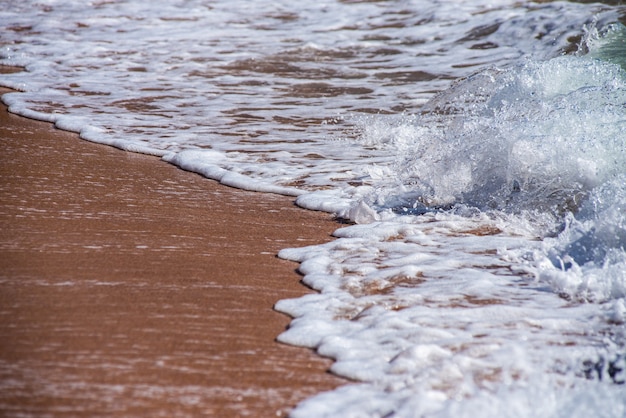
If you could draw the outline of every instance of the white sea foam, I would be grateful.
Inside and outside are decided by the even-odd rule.
[[[295,416],[388,416],[476,416],[556,416],[560,417],[596,415],[618,417],[626,413],[623,391],[626,363],[623,352],[626,341],[626,231],[625,227],[626,89],[623,69],[592,58],[572,56],[482,72],[461,81],[426,104],[423,115],[363,124],[365,144],[397,149],[401,158],[346,214],[367,224],[336,230],[337,241],[312,249],[284,250],[279,256],[300,262],[305,283],[322,294],[279,303],[276,308],[295,317],[292,328],[280,336],[281,341],[310,347],[336,360],[331,371],[366,384],[324,394],[303,404]],[[604,380],[602,384],[584,379]]]
[[[545,239],[542,253],[534,255],[538,260],[537,274],[543,280],[550,284],[556,292],[563,294],[570,298],[598,302],[617,300],[623,301],[626,295],[626,177],[622,174],[608,181],[592,191],[588,199],[583,204],[576,216],[570,214],[566,219],[564,229],[557,237]],[[624,323],[625,319],[622,312],[616,314],[615,322]]]
[[[155,6],[141,1],[84,3],[42,0],[13,2],[0,10],[0,64],[24,66],[27,72],[0,75],[0,84],[21,91],[2,96],[14,113],[51,122],[86,139],[129,150],[162,156],[167,161],[234,187],[294,196],[301,207],[330,212],[357,223],[335,231],[336,240],[324,245],[280,251],[281,257],[299,262],[305,283],[320,293],[278,302],[275,308],[294,317],[291,327],[277,338],[286,343],[310,347],[335,360],[331,371],[358,381],[305,401],[293,412],[293,416],[484,416],[624,417],[626,410],[623,388],[626,342],[626,177],[626,84],[623,67],[624,8],[563,2],[530,3],[507,1],[316,2],[174,1]]]
[[[551,292],[533,277],[520,274],[510,262],[509,254],[539,246],[532,236],[511,236],[500,231],[502,223],[482,217],[470,218],[444,214],[403,217],[391,222],[353,226],[337,231],[339,240],[312,248],[285,250],[279,256],[301,262],[305,282],[322,293],[276,304],[278,309],[295,317],[290,329],[279,337],[281,341],[316,348],[320,353],[336,360],[331,370],[341,375],[368,383],[322,395],[302,405],[303,416],[318,416],[330,404],[334,405],[332,416],[383,416],[394,411],[401,416],[452,416],[469,407],[468,415],[499,416],[512,404],[518,405],[503,416],[569,416],[582,391],[592,392],[588,399],[593,404],[580,407],[606,409],[600,402],[613,397],[612,410],[605,416],[620,416],[626,405],[618,401],[622,388],[608,384],[591,385],[583,378],[585,361],[619,353],[619,339],[606,351],[606,332],[612,329],[617,307],[570,303]],[[532,400],[539,394],[543,394],[538,403]]]
[[[401,159],[389,176],[397,188],[378,182],[376,187],[385,189],[371,197],[372,203],[379,207],[424,205],[429,206],[471,205],[483,209],[498,209],[513,211],[539,207],[545,211],[562,211],[576,206],[585,193],[623,171],[626,164],[626,156],[622,151],[626,127],[623,104],[626,99],[626,80],[623,70],[618,66],[591,59],[565,56],[541,62],[532,61],[509,68],[483,71],[459,82],[426,104],[422,116],[393,122],[382,135],[380,126],[374,125],[372,134],[369,125],[364,126],[364,137],[369,144],[375,137],[398,149]]]

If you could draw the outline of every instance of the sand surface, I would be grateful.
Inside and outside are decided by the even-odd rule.
[[[289,324],[289,318],[272,310],[275,301],[311,292],[299,283],[296,264],[278,259],[275,255],[280,248],[326,242],[337,225],[328,215],[297,209],[290,198],[230,189],[151,157],[125,152],[79,139],[76,135],[55,129],[52,125],[10,115],[3,106],[0,113],[0,416],[174,416],[257,417],[284,416],[289,408],[312,394],[336,387],[344,382],[326,372],[330,362],[307,350],[275,343],[275,337]]]

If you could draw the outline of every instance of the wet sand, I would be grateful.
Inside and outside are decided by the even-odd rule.
[[[289,324],[289,318],[272,310],[275,301],[311,292],[300,283],[296,264],[278,259],[274,254],[283,247],[311,245],[332,239],[329,235],[337,226],[327,214],[305,211],[294,206],[291,198],[242,191],[222,186],[149,156],[128,153],[86,141],[47,124],[12,115],[0,108],[1,167],[0,171],[0,416],[177,416],[254,417],[283,416],[294,405],[310,395],[342,385],[342,380],[326,372],[330,362],[307,350],[278,344],[274,339]]]

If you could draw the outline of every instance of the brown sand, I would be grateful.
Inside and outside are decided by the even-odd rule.
[[[336,226],[328,215],[297,209],[289,198],[232,190],[148,156],[133,154],[78,139],[76,135],[56,130],[51,125],[11,115],[0,109],[0,415],[9,416],[244,416],[263,417],[284,415],[295,404],[313,394],[339,386],[343,381],[326,372],[330,362],[307,350],[278,344],[273,340],[289,324],[289,318],[271,309],[278,299],[297,297],[309,291],[299,283],[296,264],[275,258],[278,249],[329,241],[329,234]]]

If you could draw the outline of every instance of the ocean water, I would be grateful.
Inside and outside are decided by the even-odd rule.
[[[294,196],[302,208],[332,212],[349,225],[334,231],[335,241],[313,247],[285,249],[278,256],[299,262],[304,282],[320,293],[278,302],[275,308],[295,318],[279,341],[310,348],[335,360],[331,371],[350,380],[345,386],[304,401],[291,413],[295,417],[465,417],[626,417],[626,27],[626,8],[615,3],[495,1],[320,1],[316,3],[184,0],[167,2],[26,0],[21,2],[0,1],[0,64],[25,67],[25,72],[0,75],[0,84],[20,91],[2,96],[13,112],[80,133],[84,139],[150,154],[233,187]]]

